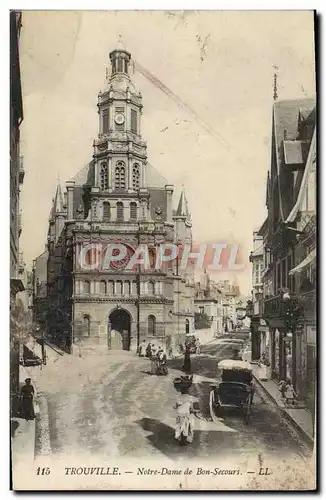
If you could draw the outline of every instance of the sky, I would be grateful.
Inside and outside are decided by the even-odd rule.
[[[59,178],[62,186],[93,158],[92,143],[98,132],[97,94],[107,86],[106,69],[109,65],[109,52],[115,48],[120,35],[132,58],[148,70],[194,111],[199,120],[163,93],[137,71],[132,77],[143,98],[142,135],[148,146],[148,159],[175,188],[174,201],[176,206],[182,185],[186,191],[193,224],[193,239],[197,242],[222,242],[240,245],[246,266],[235,277],[245,295],[251,290],[251,267],[247,258],[252,248],[252,231],[260,227],[266,216],[265,186],[270,160],[274,65],[278,66],[278,99],[292,99],[315,96],[313,13],[308,11],[180,11],[173,12],[127,11],[28,11],[23,13],[23,26],[21,36],[21,62],[24,105],[21,152],[24,156],[25,176],[21,197],[23,231],[20,242],[27,264],[44,251],[51,203]],[[213,279],[235,279],[234,274],[221,273]],[[211,134],[202,125],[203,121],[210,126]]]

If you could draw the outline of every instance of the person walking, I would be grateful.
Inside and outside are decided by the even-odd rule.
[[[151,344],[151,356],[150,361],[151,359],[151,365],[150,374],[152,375],[156,375],[157,373],[158,368],[157,349],[155,345],[153,344]]]
[[[139,357],[145,357],[146,351],[146,343],[144,339],[140,344],[139,347]]]
[[[31,379],[26,377],[25,383],[22,387],[20,393],[20,397],[21,413],[22,417],[28,420],[33,420],[35,417],[34,406],[33,402],[35,393],[35,389],[31,383]]]
[[[184,372],[190,374],[191,372],[191,363],[190,350],[190,346],[188,345],[186,345],[185,352],[183,368],[182,368]]]

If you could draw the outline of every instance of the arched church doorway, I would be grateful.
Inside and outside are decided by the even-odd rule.
[[[130,314],[126,310],[122,309],[116,309],[109,315],[108,332],[108,344],[110,349],[115,350],[130,350],[130,333],[131,321]]]

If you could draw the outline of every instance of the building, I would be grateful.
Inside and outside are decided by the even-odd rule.
[[[316,174],[315,170],[316,154],[316,104],[314,98],[285,101],[275,101],[273,109],[271,165],[267,180],[267,202],[268,216],[260,230],[264,245],[263,291],[264,295],[264,316],[269,328],[271,375],[275,380],[290,379],[301,400],[305,401],[308,407],[314,408],[315,380],[316,368],[315,364],[316,348],[315,290],[316,226]]]
[[[262,273],[264,265],[264,247],[263,236],[258,233],[258,231],[254,231],[253,236],[253,250],[250,255],[249,259],[252,264],[252,293],[251,302],[252,306],[251,315],[251,323],[250,327],[251,333],[251,340],[252,350],[251,357],[252,361],[259,360],[269,344],[268,331],[265,320],[263,318],[264,311],[263,302],[263,294]]]
[[[191,219],[185,194],[182,191],[177,208],[173,211],[173,188],[147,159],[147,145],[141,134],[141,123],[143,110],[142,97],[134,85],[129,74],[131,54],[121,46],[110,53],[111,70],[106,89],[98,94],[99,132],[93,143],[93,159],[77,173],[75,177],[66,183],[65,194],[58,185],[49,217],[47,275],[47,332],[51,339],[67,349],[114,349],[135,350],[142,340],[153,341],[162,345],[172,354],[184,341],[186,332],[194,332],[194,282],[192,269],[181,270],[179,258],[155,269],[155,264],[160,245],[169,243],[183,246],[192,242]],[[149,266],[146,270],[137,266],[129,270],[127,266],[139,245],[148,248]],[[90,252],[85,261],[81,260],[85,247],[91,244],[102,248],[101,261],[96,269],[90,269]],[[104,256],[112,245],[122,244],[126,253],[120,260],[112,261],[108,267],[103,265]]]
[[[238,323],[237,310],[237,300],[240,295],[240,291],[239,286],[235,283],[231,284],[228,280],[221,280],[215,283],[222,293],[223,301],[223,310],[222,315],[223,327],[223,331],[226,332],[233,331]]]
[[[33,261],[32,281],[33,305],[33,319],[40,329],[44,334],[46,333],[47,323],[48,304],[47,299],[47,274],[48,252],[46,249],[44,252]]]
[[[13,398],[19,390],[19,368],[20,346],[20,323],[21,317],[20,306],[17,308],[17,293],[24,290],[23,276],[24,270],[22,256],[19,251],[19,239],[22,229],[19,202],[20,187],[24,179],[24,175],[23,158],[20,151],[20,126],[23,120],[23,102],[20,70],[19,47],[19,40],[20,34],[22,13],[17,11],[11,11],[10,14],[10,366],[11,394]]]
[[[215,337],[222,334],[223,326],[222,322],[223,300],[222,293],[218,288],[214,282],[210,279],[209,275],[205,272],[200,281],[196,283],[195,290],[195,298],[194,302],[195,308],[195,324],[196,334],[203,342],[211,340]]]

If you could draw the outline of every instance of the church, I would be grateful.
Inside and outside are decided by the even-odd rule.
[[[106,88],[98,94],[99,132],[93,143],[93,159],[77,173],[74,178],[66,182],[66,190],[64,194],[58,184],[50,214],[47,242],[47,318],[46,333],[48,338],[72,352],[102,350],[135,350],[143,340],[163,347],[169,355],[175,354],[184,342],[186,333],[194,333],[194,297],[195,293],[194,274],[192,269],[180,270],[177,259],[158,269],[155,265],[155,258],[160,245],[167,243],[183,246],[192,244],[192,223],[185,194],[183,190],[177,206],[173,207],[173,185],[169,184],[147,159],[147,146],[141,135],[141,123],[143,111],[142,96],[136,89],[130,77],[131,54],[122,46],[110,52],[110,63],[111,69]],[[128,251],[125,257],[119,261],[111,262],[109,267],[93,269],[81,265],[79,254],[86,245],[99,243],[106,245],[118,243],[125,245]],[[147,245],[150,257],[150,267],[141,270],[139,265],[128,270],[127,263],[139,245]]]

